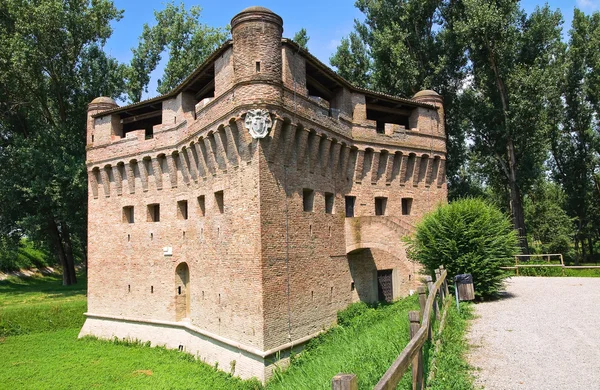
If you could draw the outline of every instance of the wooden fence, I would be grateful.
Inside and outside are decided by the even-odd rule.
[[[439,322],[441,316],[445,317],[445,297],[449,295],[446,271],[442,265],[439,270],[435,270],[436,278],[435,284],[430,276],[426,277],[427,287],[429,291],[428,295],[424,286],[418,288],[420,311],[409,311],[410,330],[411,340],[396,359],[374,388],[378,390],[395,388],[412,363],[412,376],[413,390],[424,390],[424,375],[423,346],[427,340],[432,340],[432,313]],[[353,374],[338,374],[332,380],[332,390],[358,390],[358,378]],[[437,305],[439,296],[441,305]]]
[[[569,266],[565,265],[563,255],[561,254],[532,254],[528,255],[515,255],[515,265],[508,267],[500,267],[501,269],[508,270],[514,270],[518,277],[520,268],[533,268],[556,267],[561,267],[563,274],[565,269],[600,269],[600,266]],[[540,257],[543,259],[547,259],[547,264],[524,264],[519,262],[519,258],[530,258],[532,257]],[[560,264],[553,264],[550,262],[551,257],[558,257],[560,260]]]

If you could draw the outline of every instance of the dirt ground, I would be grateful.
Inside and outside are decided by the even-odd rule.
[[[473,321],[469,334],[471,346],[469,361],[476,369],[476,384],[490,390],[518,389],[523,390],[555,390],[600,389],[600,278],[514,277],[507,281],[504,297],[498,300],[474,305],[477,318]]]

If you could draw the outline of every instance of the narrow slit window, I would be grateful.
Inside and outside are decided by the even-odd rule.
[[[188,218],[188,204],[187,200],[182,200],[177,202],[178,218],[178,219],[187,220]]]
[[[256,61],[256,73],[260,73],[261,71],[261,63],[260,61]]]
[[[387,198],[385,197],[376,197],[375,200],[375,215],[380,216],[382,216],[386,214]]]
[[[303,211],[306,212],[311,212],[313,211],[314,199],[314,190],[310,189],[303,189]]]
[[[132,206],[126,206],[124,207],[123,208],[123,222],[131,224],[134,223],[134,207]]]
[[[160,220],[160,205],[158,204],[149,204],[148,206],[147,221],[150,222],[159,222]]]
[[[325,193],[325,212],[328,214],[333,214],[334,206],[334,194],[330,193]]]
[[[198,195],[197,201],[198,199],[198,204],[200,216],[204,216],[206,215],[205,202],[205,196],[203,195],[199,196]]]
[[[222,214],[224,213],[224,195],[223,191],[218,191],[216,192],[215,193],[215,200],[217,207],[219,213]]]
[[[345,209],[346,217],[354,217],[355,215],[355,203],[356,197],[354,196],[346,196],[345,199]]]
[[[412,204],[413,200],[412,198],[403,198],[402,201],[402,215],[411,215]]]

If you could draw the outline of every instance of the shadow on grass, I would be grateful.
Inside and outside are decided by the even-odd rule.
[[[78,295],[85,295],[87,290],[87,279],[84,273],[80,272],[77,274],[78,284],[67,286],[62,286],[62,275],[56,273],[43,276],[37,275],[29,277],[13,277],[0,281],[0,294],[8,294],[15,295],[37,293],[42,293],[47,294],[53,298],[66,297]]]

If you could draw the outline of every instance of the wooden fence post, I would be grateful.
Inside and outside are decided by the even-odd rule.
[[[437,299],[433,299],[433,309],[436,320],[440,320],[440,316]],[[430,295],[434,287],[434,284],[431,276],[426,276],[425,279],[427,283],[429,293]],[[432,338],[432,321],[429,322],[428,337],[430,341]]]
[[[423,373],[423,359],[422,346],[421,346],[418,353],[415,356],[412,363],[412,390],[424,390]],[[420,326],[420,317],[419,312],[415,311],[409,311],[410,329],[410,335],[411,339],[416,335],[419,330]]]
[[[443,284],[444,284],[445,296],[447,297],[449,295],[448,280],[447,275],[446,277]],[[442,271],[442,273],[445,269],[446,268],[442,265],[441,264],[440,268]]]
[[[358,390],[358,383],[357,376],[353,374],[346,374],[340,373],[333,377],[332,382],[332,390]]]
[[[420,313],[421,318],[423,317],[427,299],[426,290],[424,286],[419,286],[417,290],[419,295]]]
[[[443,303],[444,299],[444,292],[441,286],[438,292],[441,300]],[[441,273],[440,269],[435,269],[435,272],[436,280],[439,280],[441,277]]]

